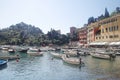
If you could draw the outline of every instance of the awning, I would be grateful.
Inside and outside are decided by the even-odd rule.
[[[110,45],[120,45],[120,42],[112,42],[110,43],[108,44]]]
[[[107,42],[93,42],[88,45],[107,45],[109,43]]]
[[[113,45],[117,42],[112,42],[110,43],[109,44],[109,45]]]

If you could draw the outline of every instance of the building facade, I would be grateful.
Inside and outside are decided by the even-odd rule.
[[[98,21],[94,23],[92,23],[89,25],[88,25],[87,29],[88,27],[87,41],[88,43],[95,42],[110,42],[108,43],[112,42],[116,42],[120,41],[120,14],[116,14],[118,15],[115,15],[111,17],[106,18],[102,20]]]
[[[88,44],[95,41],[95,36],[96,30],[98,27],[98,23],[91,23],[91,24],[87,26],[87,42]]]
[[[77,28],[75,27],[70,27],[70,34],[72,35],[76,32]]]
[[[116,42],[120,41],[120,15],[116,15],[116,16],[111,17],[100,21],[99,23],[100,27],[99,25],[100,31],[99,35],[97,30],[95,37],[95,41],[99,41],[112,42]]]
[[[83,27],[78,30],[78,35],[79,33],[78,37],[79,35],[79,43],[85,45],[83,44],[87,44],[87,27],[85,27],[87,26]]]

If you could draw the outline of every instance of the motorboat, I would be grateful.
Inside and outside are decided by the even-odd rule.
[[[96,52],[92,52],[90,53],[92,57],[97,58],[103,59],[107,59],[110,60],[115,58],[116,56],[116,54],[114,52],[110,51],[94,51]]]
[[[15,50],[11,48],[7,50],[9,51],[7,52],[11,53],[15,53]]]
[[[11,55],[7,56],[0,56],[0,59],[9,60],[13,60],[20,59],[20,56],[18,55]]]
[[[67,50],[63,52],[66,54],[72,56],[77,56],[77,51],[73,50]]]
[[[28,49],[29,48],[21,48],[17,51],[23,53],[27,53]]]
[[[120,55],[120,48],[116,49],[118,48],[114,49],[113,49],[116,55]]]
[[[62,58],[62,56],[63,54],[55,52],[51,52],[50,54],[55,57],[58,58]]]
[[[42,56],[43,54],[44,53],[40,51],[42,50],[35,48],[30,48],[27,52],[27,54],[35,56]]]
[[[2,47],[1,50],[6,51],[8,51],[10,47]]]
[[[70,64],[79,65],[83,63],[84,62],[80,59],[75,57],[70,57],[67,55],[65,53],[62,57],[63,61]]]
[[[0,59],[0,67],[7,64],[7,60]]]

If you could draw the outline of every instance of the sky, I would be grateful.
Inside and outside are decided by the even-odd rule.
[[[95,18],[99,16],[105,12],[105,8],[107,8],[110,14],[112,12],[117,8],[115,7],[120,7],[120,0],[0,0],[0,29],[6,28],[10,26],[10,25],[14,25],[18,23],[22,22],[33,25],[36,27],[38,27],[45,33],[46,33],[52,29],[58,30],[60,29],[63,34],[70,32],[70,27],[72,27],[73,26],[78,28],[83,27],[83,25],[87,23],[89,17],[94,16],[92,17],[96,17]]]

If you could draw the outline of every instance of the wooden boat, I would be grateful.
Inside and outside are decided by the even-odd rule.
[[[9,60],[13,60],[20,59],[20,56],[18,55],[13,56],[9,55],[11,56],[0,56],[0,59]]]
[[[28,49],[29,48],[21,48],[17,51],[23,53],[27,53]]]
[[[116,53],[115,54],[120,56],[120,49],[119,48],[118,49],[114,49],[112,50]]]
[[[97,52],[99,51],[95,52],[91,52],[91,56],[97,58],[103,59],[107,59],[110,60],[115,58],[117,56],[112,52],[104,52],[106,51],[102,52]]]
[[[72,50],[68,50],[63,52],[66,54],[72,56],[77,56],[77,51]]]
[[[7,64],[7,60],[4,60],[0,59],[0,66],[6,65]]]
[[[62,58],[62,55],[64,55],[59,53],[53,52],[51,52],[51,55],[57,58]]]
[[[27,54],[35,56],[42,56],[43,54],[40,49],[33,48],[35,49],[31,48],[27,51]]]
[[[2,50],[7,51],[9,51],[7,50],[11,47],[3,47]]]
[[[15,53],[15,50],[13,49],[8,49],[8,52],[11,53]]]
[[[68,56],[64,54],[62,57],[63,61],[70,64],[79,65],[82,63],[84,62],[79,59],[79,58],[67,57]]]
[[[77,53],[78,55],[83,56],[87,56],[88,55],[87,52],[83,52],[81,51]]]
[[[115,52],[117,53],[115,54],[120,56],[120,52]]]

